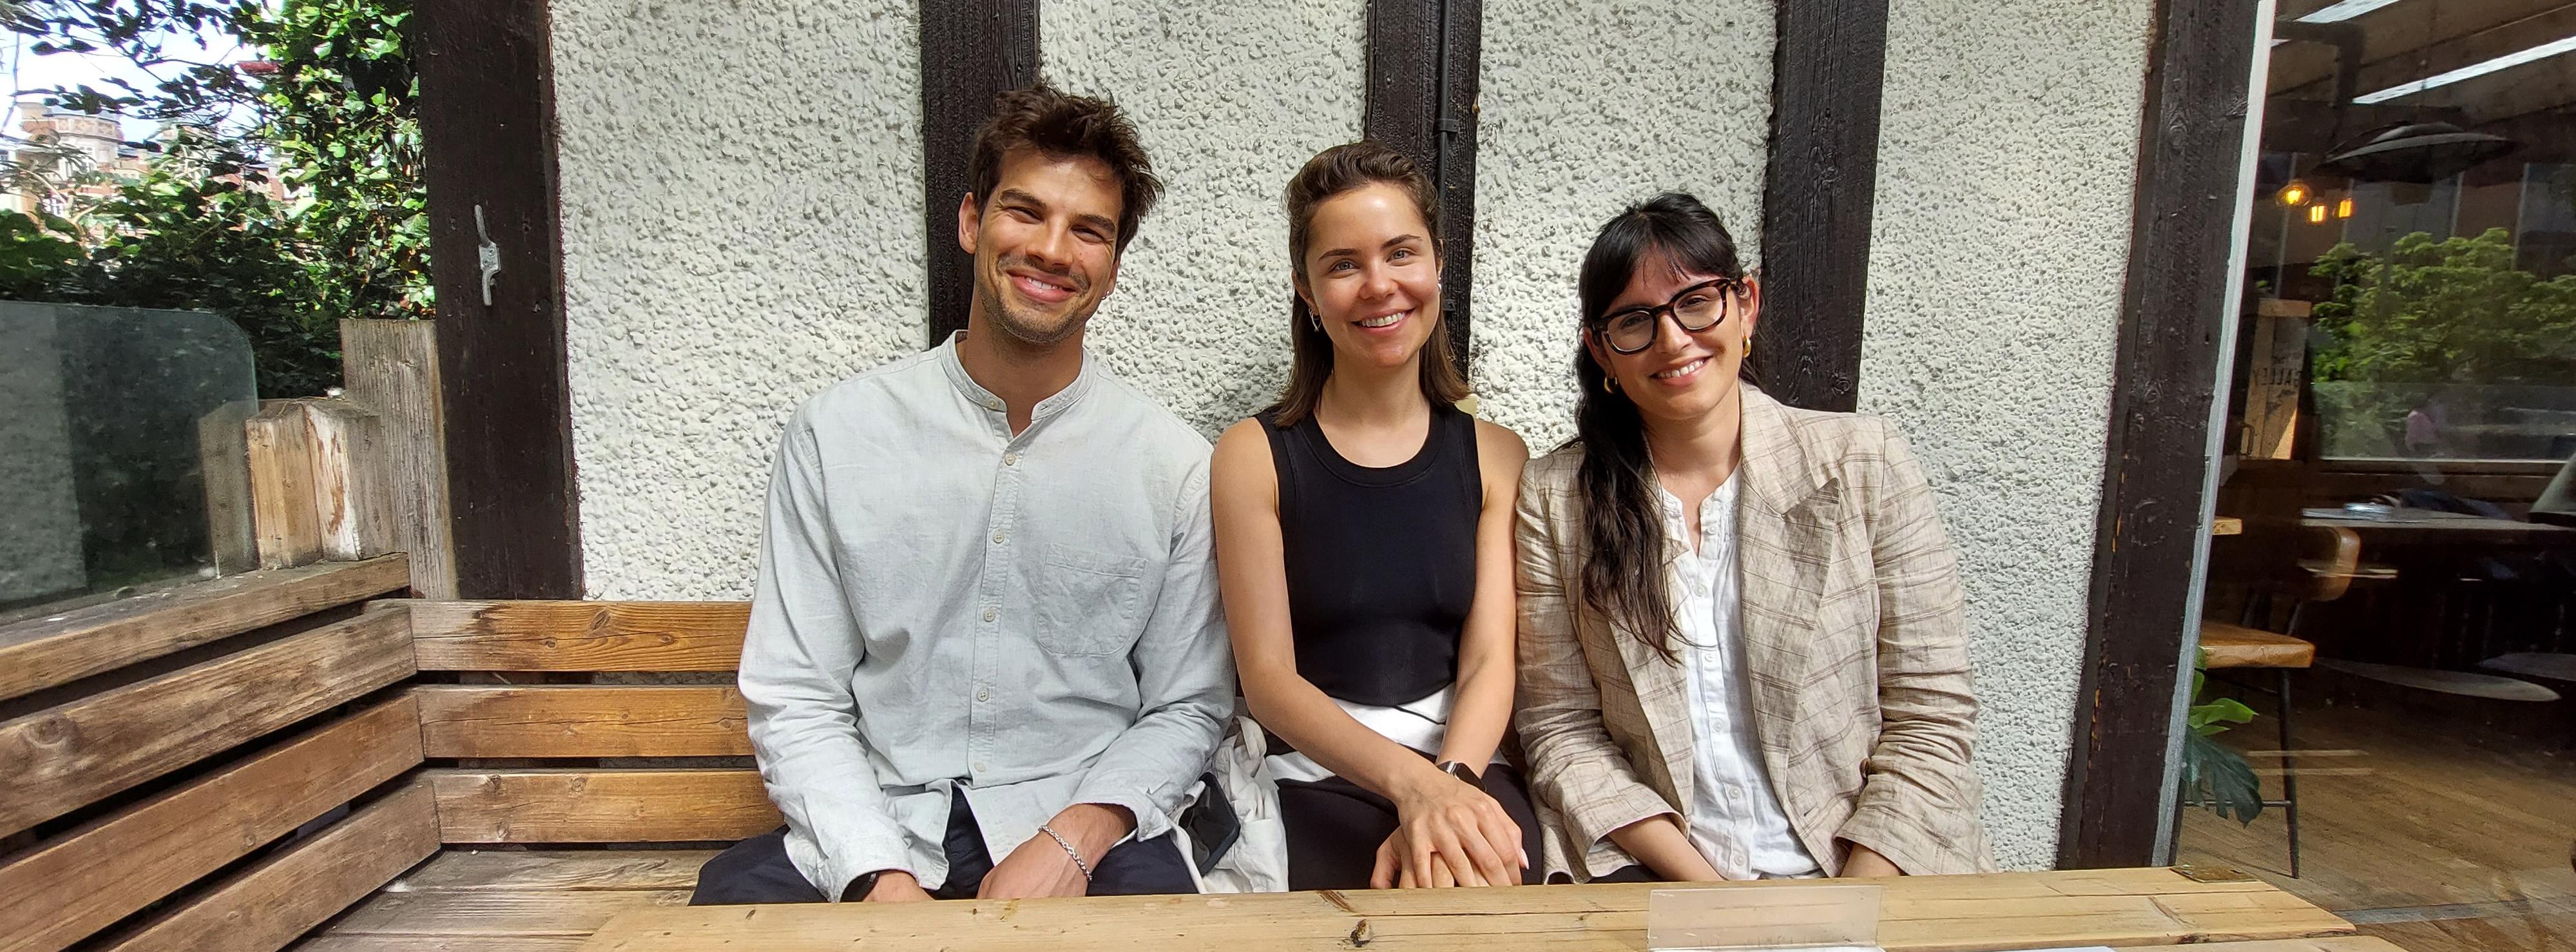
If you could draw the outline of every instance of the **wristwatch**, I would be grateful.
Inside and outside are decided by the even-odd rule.
[[[844,891],[841,898],[842,902],[853,902],[864,901],[878,882],[883,870],[863,874],[852,881]]]
[[[1436,764],[1436,768],[1480,790],[1483,788],[1480,774],[1468,765],[1458,761],[1443,761]]]

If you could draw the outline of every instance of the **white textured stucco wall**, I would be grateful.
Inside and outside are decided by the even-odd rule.
[[[1275,399],[1287,376],[1290,277],[1280,196],[1289,178],[1315,153],[1362,135],[1366,2],[1357,0],[1272,5],[1193,0],[1048,0],[1040,5],[1044,76],[1068,92],[1109,96],[1132,118],[1165,186],[1164,197],[1120,262],[1118,285],[1091,322],[1086,341],[1112,371],[1143,387],[1204,434],[1212,435]]]
[[[1519,431],[1535,452],[1544,452],[1571,435],[1574,384],[1570,369],[1579,317],[1575,293],[1576,268],[1600,225],[1626,205],[1669,189],[1691,192],[1719,213],[1749,255],[1757,245],[1770,120],[1774,11],[1767,0],[1566,3],[1561,0],[1497,0],[1484,4],[1477,180],[1472,376],[1483,416]]]
[[[2002,5],[1954,0],[1894,0],[1891,12],[1860,407],[1898,420],[1923,459],[1962,559],[1983,711],[1977,757],[1986,785],[1986,816],[2002,865],[2028,869],[2052,865],[2083,642],[2119,298],[2124,278],[2150,4],[2144,0]]]
[[[690,5],[620,0],[561,0],[553,7],[574,420],[588,591],[609,598],[739,598],[748,594],[757,511],[779,422],[795,404],[833,381],[919,347],[924,334],[916,4],[884,0]],[[1985,712],[1979,756],[1999,859],[2013,867],[2045,866],[2052,858],[2083,626],[2145,50],[2147,0],[2002,8],[1959,0],[1895,0],[1892,10],[1861,406],[1897,418],[1921,451],[1964,559]],[[1575,268],[1597,225],[1625,204],[1667,188],[1693,191],[1721,212],[1750,252],[1756,248],[1769,122],[1773,10],[1766,0],[1556,2],[1497,0],[1484,8],[1473,376],[1485,413],[1545,451],[1570,433]],[[1286,265],[1278,190],[1304,158],[1361,130],[1365,32],[1364,0],[1249,8],[1196,0],[1048,0],[1041,9],[1045,75],[1071,91],[1111,95],[1133,115],[1168,185],[1091,332],[1101,358],[1210,434],[1270,399],[1285,375]]]
[[[745,598],[749,595],[759,510],[780,425],[796,404],[841,378],[919,348],[925,335],[917,5],[909,0],[747,0],[730,3],[558,0],[552,5],[571,389],[586,587],[591,597],[635,599]]]

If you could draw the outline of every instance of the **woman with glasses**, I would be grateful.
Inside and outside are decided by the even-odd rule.
[[[1956,564],[1922,471],[1893,425],[1871,416],[1790,409],[1738,377],[1753,346],[1762,297],[1716,215],[1691,196],[1668,193],[1627,209],[1604,227],[1582,263],[1577,439],[1528,465],[1517,509],[1521,706],[1517,718],[1543,826],[1545,868],[1583,882],[1963,873],[1991,869],[1970,758],[1975,707]]]
[[[1211,494],[1221,587],[1245,700],[1266,734],[1287,846],[1287,885],[1296,890],[1515,884],[1531,874],[1538,830],[1517,773],[1497,755],[1509,722],[1514,691],[1512,505],[1527,452],[1517,436],[1454,407],[1465,395],[1440,307],[1441,254],[1434,189],[1413,161],[1381,144],[1361,142],[1329,149],[1308,162],[1285,190],[1293,284],[1291,377],[1279,404],[1223,433],[1214,450]]]

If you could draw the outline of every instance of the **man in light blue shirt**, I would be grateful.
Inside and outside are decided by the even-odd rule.
[[[957,233],[976,270],[967,330],[928,352],[861,374],[809,400],[788,422],[771,482],[758,579],[740,676],[760,771],[788,826],[729,848],[702,869],[695,904],[1191,892],[1193,879],[1169,832],[1191,785],[1204,772],[1235,693],[1210,544],[1207,441],[1084,355],[1083,327],[1114,284],[1118,257],[1160,190],[1133,130],[1110,104],[1041,87],[1006,94],[976,142]]]

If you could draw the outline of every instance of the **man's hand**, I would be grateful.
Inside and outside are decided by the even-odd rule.
[[[911,874],[898,870],[887,870],[880,874],[872,889],[862,900],[869,902],[899,902],[926,901],[932,898]]]
[[[1084,896],[1088,893],[1088,880],[1062,845],[1040,830],[993,867],[979,887],[979,898],[1005,899]],[[1060,812],[1046,824],[1081,853],[1083,861],[1095,870],[1110,848],[1135,828],[1132,816],[1125,808],[1093,804],[1075,804]]]

